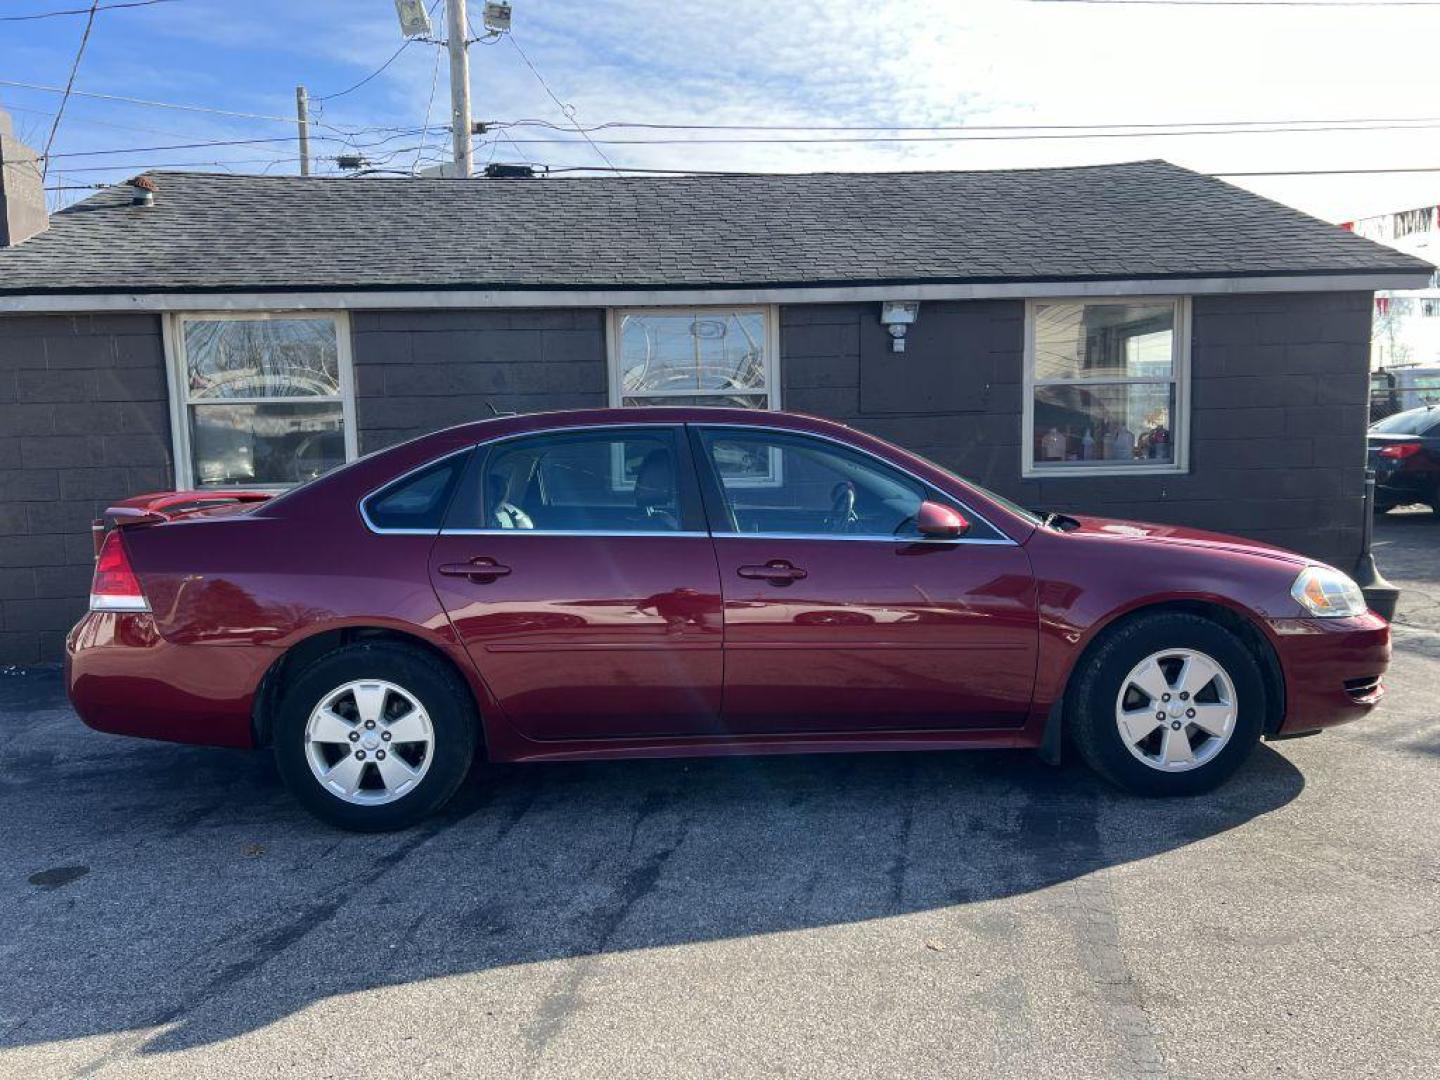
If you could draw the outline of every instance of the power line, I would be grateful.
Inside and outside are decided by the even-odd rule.
[[[161,3],[175,2],[175,0],[127,0],[127,2],[118,2],[91,8],[68,9],[23,15],[0,16],[0,22],[17,22],[38,20],[62,16],[82,15],[119,9],[143,7]]]
[[[421,153],[423,149],[423,145],[428,137],[431,112],[433,107],[438,81],[438,71],[440,64],[441,52],[437,47],[432,70],[432,81],[421,130],[420,139],[422,149],[417,151],[415,160],[412,166],[412,172],[418,170]]]
[[[1223,172],[1210,173],[1209,175],[1217,177],[1309,176],[1419,173],[1440,172],[1440,166],[1421,166],[1415,167],[1336,169],[1291,170]]]
[[[72,92],[76,75],[90,37],[100,0],[92,0],[84,30],[70,70],[65,88],[50,129],[43,151],[44,163],[41,169],[42,182],[48,173],[49,162],[48,157],[64,113],[66,105]]]
[[[1196,128],[1332,124],[1396,124],[1440,122],[1440,117],[1362,117],[1358,118],[1295,118],[1256,120],[1245,119],[1202,121],[1052,124],[850,125],[788,124],[699,124],[614,121],[585,127],[588,132],[619,129],[747,131],[851,131],[910,132],[1043,131]],[[520,119],[511,121],[494,121],[491,126],[538,126],[560,131],[569,130],[544,119]]]
[[[1123,4],[1134,6],[1244,7],[1309,7],[1313,8],[1336,7],[1440,7],[1440,0],[1029,0],[1036,3]]]
[[[176,103],[89,91],[71,90],[72,96],[125,103],[135,105],[254,120],[281,122],[290,125],[295,125],[295,117],[243,112],[190,104]],[[54,93],[66,93],[63,88],[14,80],[0,79],[0,85]],[[328,124],[320,124],[330,130],[350,135],[372,131],[390,131],[399,129],[387,127],[368,127],[349,130]]]
[[[666,146],[671,145],[747,145],[866,144],[1034,141],[1133,138],[1160,138],[1347,131],[1420,130],[1440,127],[1440,122],[1425,124],[1385,125],[1334,125],[1299,127],[1254,127],[1227,129],[1117,132],[1113,131],[1082,133],[1076,132],[1001,134],[894,136],[732,137],[679,139],[612,138],[597,140],[602,145]],[[517,144],[578,145],[574,139],[551,138],[522,138],[511,142]]]
[[[346,95],[365,85],[383,73],[416,39],[408,37],[381,66],[351,86],[338,92],[312,98],[312,101],[321,102],[335,99]]]
[[[600,158],[613,169],[613,163],[608,157],[581,127],[576,119],[574,106],[561,101],[551,89],[519,44],[512,31],[508,36],[511,44],[550,98],[571,123],[575,131],[580,134]]]

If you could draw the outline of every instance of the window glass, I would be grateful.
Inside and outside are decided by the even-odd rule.
[[[364,506],[371,525],[379,529],[406,529],[437,530],[441,527],[449,501],[468,456],[462,452],[453,455],[419,472],[401,479],[369,498]]]
[[[595,432],[560,433],[502,442],[488,452],[472,507],[458,507],[454,518],[466,518],[469,527],[565,532],[667,532],[683,530],[691,478],[682,475],[674,430],[664,428]]]
[[[1101,304],[1038,304],[1034,316],[1035,361],[1034,376],[1037,381],[1083,379],[1132,378],[1167,378],[1171,375],[1175,312],[1173,304],[1157,305]]]
[[[1426,435],[1433,427],[1440,426],[1440,408],[1421,408],[1392,415],[1372,425],[1371,431],[1379,433],[1414,435]]]
[[[702,443],[720,481],[727,512],[739,533],[918,537],[914,527],[918,506],[928,497],[926,486],[872,457],[824,440],[770,432],[751,432],[738,429],[701,429]],[[775,482],[764,485],[753,484],[753,478],[766,468],[774,470]]]
[[[627,406],[656,405],[700,405],[763,408],[769,407],[773,388],[765,309],[679,309],[663,311],[629,311],[618,314],[616,351],[618,403]]]
[[[1030,310],[1032,408],[1026,450],[1030,470],[1041,472],[1078,468],[1173,467],[1180,461],[1176,430],[1182,390],[1177,336],[1180,302],[1141,302],[1035,303]]]
[[[304,483],[344,463],[346,456],[341,405],[279,402],[190,405],[190,443],[194,483],[199,487],[248,485],[277,486]]]
[[[1034,416],[1035,438],[1034,460],[1037,466],[1076,463],[1174,463],[1174,447],[1171,422],[1174,399],[1174,386],[1168,382],[1083,386],[1038,386],[1035,391]]]
[[[312,479],[346,462],[345,402],[342,394],[340,321],[331,316],[256,318],[215,316],[180,317],[178,378],[189,442],[189,481],[198,488],[218,486],[288,486]]]
[[[338,351],[335,322],[331,319],[298,319],[185,320],[184,330],[189,398],[193,401],[211,399],[273,397],[337,396],[340,392]]]

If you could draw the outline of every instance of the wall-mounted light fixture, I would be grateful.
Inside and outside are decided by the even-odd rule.
[[[910,325],[917,321],[920,303],[915,301],[883,301],[881,307],[880,320],[887,328],[892,339],[891,346],[892,352],[899,353],[905,351],[905,335]]]

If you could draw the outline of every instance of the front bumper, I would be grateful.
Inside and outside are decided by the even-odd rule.
[[[1371,711],[1384,696],[1383,675],[1388,668],[1391,652],[1389,624],[1380,616],[1370,612],[1349,618],[1302,618],[1270,620],[1269,625],[1279,656],[1286,689],[1286,709],[1276,734],[1295,735],[1357,720]]]
[[[103,732],[210,746],[249,747],[254,744],[251,709],[254,691],[276,654],[273,650],[254,646],[173,644],[160,636],[150,613],[87,612],[70,632],[66,642],[65,676],[68,696],[79,717],[90,727]]]

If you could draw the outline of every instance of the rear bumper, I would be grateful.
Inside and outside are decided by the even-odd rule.
[[[252,645],[174,645],[160,636],[149,613],[88,613],[80,620],[67,636],[65,669],[67,692],[78,715],[90,727],[103,732],[210,746],[253,747],[251,706],[255,690],[277,652]]]
[[[1411,472],[1377,469],[1377,501],[1382,505],[1397,505],[1427,499],[1434,494],[1437,484],[1437,474],[1429,472]]]
[[[1286,711],[1276,734],[1293,735],[1349,722],[1367,715],[1384,696],[1383,675],[1388,668],[1391,652],[1389,623],[1372,612],[1358,617],[1333,619],[1308,618],[1271,620],[1269,626],[1276,644],[1286,688]]]

